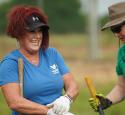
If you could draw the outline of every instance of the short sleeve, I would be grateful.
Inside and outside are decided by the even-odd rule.
[[[65,63],[63,58],[61,54],[56,50],[55,51],[55,56],[58,67],[62,76],[67,73],[69,73],[69,69]]]
[[[18,66],[17,61],[10,59],[5,59],[7,60],[3,60],[0,65],[0,86],[1,86],[8,83],[18,82]]]
[[[118,76],[125,76],[125,47],[121,47],[123,48],[120,48],[118,53],[117,60],[116,68],[116,72]]]

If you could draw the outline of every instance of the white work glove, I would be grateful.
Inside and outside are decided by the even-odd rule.
[[[47,105],[48,107],[52,107],[54,113],[56,113],[58,115],[62,115],[68,112],[69,111],[71,102],[72,102],[71,97],[70,99],[67,95],[63,95],[65,96],[62,96],[57,99],[53,102]]]
[[[58,114],[54,113],[52,109],[49,109],[46,115],[56,115]]]
[[[62,115],[75,115],[69,112],[66,113]]]

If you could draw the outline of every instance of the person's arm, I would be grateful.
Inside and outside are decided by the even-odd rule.
[[[19,85],[18,83],[9,83],[7,84],[2,86],[1,88],[6,100],[6,101],[8,105],[11,109],[21,113],[28,114],[42,115],[46,115],[48,110],[48,108],[46,106],[42,105],[36,103],[26,99],[22,97],[21,97]]]
[[[71,98],[72,98],[74,101],[77,96],[79,92],[79,90],[78,86],[73,77],[71,73],[68,73],[63,76],[64,84],[65,93]]]
[[[118,77],[118,81],[116,85],[112,90],[106,97],[110,100],[111,100],[113,104],[117,103],[123,100],[124,98],[125,100],[125,77]]]
[[[52,107],[54,113],[61,115],[65,114],[70,110],[70,106],[73,100],[75,100],[76,96],[77,97],[79,90],[77,85],[74,79],[73,80],[73,75],[72,77],[71,73],[67,73],[66,75],[65,73],[63,77],[64,83],[65,94],[62,96],[61,96],[58,98],[53,102],[47,105],[48,107]]]
[[[110,91],[106,97],[102,94],[98,93],[100,94],[96,94],[97,97],[100,101],[102,108],[103,109],[107,109],[108,108],[113,104],[115,104],[122,101],[124,98],[125,100],[125,77],[121,76],[119,78],[118,76],[118,81],[114,88]],[[99,106],[95,98],[90,98],[89,101],[91,107],[96,111],[98,111],[98,106]]]
[[[79,91],[79,90],[78,86],[75,81],[67,66],[64,61],[63,57],[62,56],[59,52],[54,49],[53,49],[55,53],[54,54],[56,55],[54,55],[59,69],[60,73],[62,76],[64,83],[64,85],[65,93],[70,96],[74,101],[77,96]]]

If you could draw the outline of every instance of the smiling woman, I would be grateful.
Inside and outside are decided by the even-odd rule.
[[[19,115],[19,113],[27,114],[44,115],[74,115],[69,112],[71,103],[74,101],[77,96],[78,92],[78,88],[76,83],[73,77],[65,63],[63,58],[58,51],[54,48],[49,48],[49,27],[47,23],[47,18],[43,12],[39,9],[34,7],[28,6],[17,6],[12,8],[8,15],[8,21],[7,34],[12,37],[16,39],[19,43],[19,48],[15,50],[10,53],[1,61],[0,68],[0,85],[8,105],[13,111],[12,115]],[[21,97],[18,74],[18,58],[22,58],[24,65],[24,82],[23,91],[24,97]],[[62,95],[62,92],[63,88],[66,94]]]

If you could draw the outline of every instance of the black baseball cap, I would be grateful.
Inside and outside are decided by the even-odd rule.
[[[49,26],[40,20],[40,18],[36,15],[32,15],[28,17],[27,21],[27,25],[26,30],[29,31],[33,31],[38,28],[41,28],[41,30],[48,29],[49,29]]]

